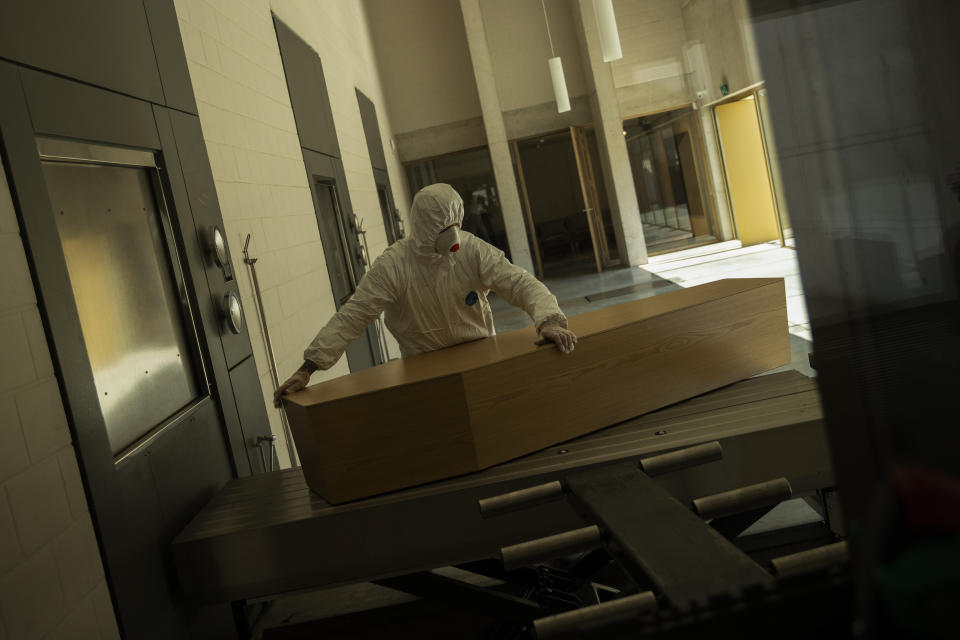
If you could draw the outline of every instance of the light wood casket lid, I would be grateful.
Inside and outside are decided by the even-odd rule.
[[[284,397],[284,401],[305,407],[451,375],[456,375],[510,359],[520,357],[540,349],[552,349],[553,345],[535,346],[536,334],[534,328],[526,328],[408,358],[396,360],[311,386],[304,390]],[[667,314],[710,300],[715,300],[767,285],[783,285],[782,278],[748,278],[744,279],[726,279],[605,308],[568,318],[570,329],[581,338],[615,329],[624,325]]]

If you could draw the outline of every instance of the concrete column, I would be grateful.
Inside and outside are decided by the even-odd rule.
[[[592,0],[573,0],[572,9],[580,25],[580,37],[586,77],[592,85],[591,105],[611,209],[611,214],[620,247],[621,260],[627,267],[648,263],[647,252],[628,152],[624,138],[622,120],[610,64],[603,61],[599,33]]]
[[[736,239],[736,232],[728,202],[725,176],[723,170],[723,163],[718,142],[718,132],[714,116],[714,107],[698,109],[703,133],[703,138],[707,160],[706,174],[709,181],[709,187],[715,210],[716,226],[715,230],[718,240],[726,241]]]
[[[480,7],[479,0],[460,0],[467,40],[478,92],[487,139],[510,251],[513,263],[533,273],[534,267],[529,245],[525,221],[521,204],[495,80]]]

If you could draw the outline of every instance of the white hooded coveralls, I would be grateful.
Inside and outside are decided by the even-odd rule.
[[[399,343],[403,358],[473,340],[495,335],[492,311],[486,298],[491,289],[511,304],[524,309],[533,320],[538,331],[547,320],[566,327],[566,319],[550,291],[530,273],[508,261],[502,251],[467,232],[461,232],[460,251],[447,255],[438,255],[434,246],[441,231],[454,224],[461,225],[464,213],[461,197],[447,184],[433,184],[416,193],[411,209],[411,235],[387,248],[361,280],[354,294],[319,332],[304,353],[304,357],[322,369],[333,367],[351,341],[362,334],[368,324],[384,312],[386,325]]]

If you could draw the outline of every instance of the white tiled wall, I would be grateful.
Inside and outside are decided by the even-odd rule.
[[[111,639],[119,636],[61,398],[36,302],[35,293],[5,175],[0,160],[0,296],[0,400],[0,639],[69,638]]]
[[[176,9],[234,266],[239,280],[265,400],[273,395],[263,337],[256,322],[254,297],[241,251],[247,233],[254,235],[249,250],[255,258],[270,335],[282,379],[300,365],[303,349],[335,310],[314,211],[285,80],[271,12],[280,17],[318,52],[322,61],[353,210],[365,223],[372,257],[380,255],[387,242],[355,92],[357,87],[373,101],[377,110],[395,201],[403,213],[407,208],[403,174],[390,144],[391,135],[362,2],[328,0],[305,2],[301,0],[176,0]],[[314,382],[349,372],[345,357],[331,371],[314,374]],[[274,433],[281,434],[280,416],[268,401],[268,411]],[[282,436],[278,441],[282,466],[288,461]]]

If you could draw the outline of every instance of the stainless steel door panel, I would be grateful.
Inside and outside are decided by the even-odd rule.
[[[71,140],[65,140],[56,138],[38,137],[36,141],[38,152],[42,159],[73,162],[142,167],[156,167],[156,160],[152,152],[142,150],[96,144],[87,144]]]
[[[317,181],[316,189],[319,211],[320,234],[323,248],[328,257],[328,269],[330,273],[331,283],[338,308],[348,300],[355,290],[355,283],[352,266],[346,251],[346,237],[343,231],[336,203],[336,194],[332,185]]]
[[[192,342],[196,339],[186,321],[185,300],[165,236],[165,225],[152,188],[152,169],[44,161],[43,168],[79,314],[83,334],[112,451],[115,455],[139,440],[201,394]]]
[[[342,215],[335,185],[316,179],[314,181],[321,240],[326,258],[331,285],[338,310],[354,294],[359,279],[363,274],[363,267],[355,262],[356,235],[349,233]],[[369,327],[366,332],[347,346],[346,353],[351,372],[378,364],[373,344],[377,344],[371,336]],[[349,242],[352,236],[354,243]]]

